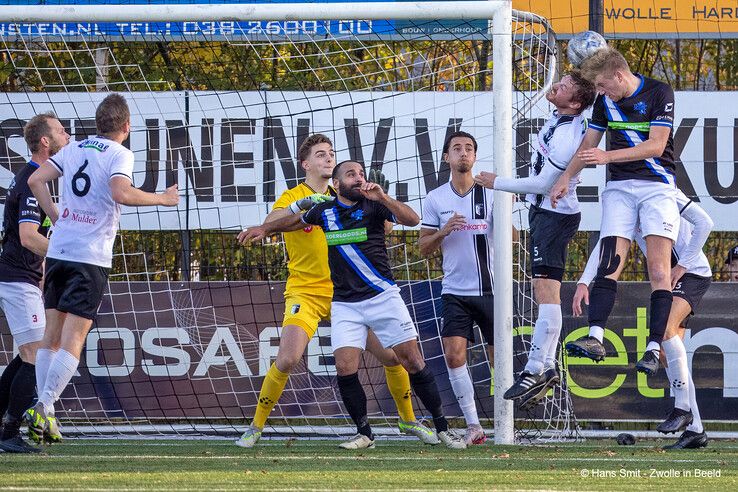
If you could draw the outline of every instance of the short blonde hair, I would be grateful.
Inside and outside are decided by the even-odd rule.
[[[596,77],[601,74],[608,76],[614,75],[616,71],[630,71],[629,65],[621,53],[617,50],[611,47],[607,47],[598,51],[593,55],[585,60],[581,67],[581,72],[584,78],[593,83]]]

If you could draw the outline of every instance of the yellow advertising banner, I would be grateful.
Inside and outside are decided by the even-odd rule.
[[[604,32],[607,37],[629,38],[738,38],[738,0],[604,0]],[[574,33],[589,29],[589,0],[513,0],[513,8],[534,12],[550,20],[554,29],[559,36],[564,38]]]

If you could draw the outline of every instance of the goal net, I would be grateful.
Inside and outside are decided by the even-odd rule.
[[[108,91],[123,92],[132,110],[132,133],[126,143],[136,154],[134,185],[151,192],[178,182],[182,197],[178,209],[124,208],[109,287],[77,372],[56,410],[66,432],[84,434],[237,434],[253,416],[262,380],[278,349],[287,260],[281,237],[243,248],[234,239],[240,228],[262,222],[279,195],[305,178],[295,152],[308,134],[322,132],[332,138],[338,161],[350,158],[383,172],[392,184],[388,193],[420,212],[425,194],[449,179],[449,167],[440,157],[445,136],[459,128],[474,134],[479,143],[477,170],[498,170],[492,154],[511,155],[520,175],[527,175],[530,139],[550,110],[543,96],[555,72],[555,37],[543,18],[513,10],[511,26],[499,37],[495,8],[510,9],[507,2],[432,2],[428,4],[331,4],[329,15],[310,5],[235,6],[223,14],[222,6],[147,6],[2,9],[0,27],[2,71],[0,158],[3,187],[30,155],[22,139],[22,125],[34,114],[54,110],[75,141],[94,134],[94,109]],[[335,384],[329,322],[311,340],[302,363],[294,371],[265,431],[273,435],[334,435],[353,431]],[[441,389],[447,416],[461,416],[448,382],[439,335],[441,258],[423,258],[417,246],[418,230],[399,228],[387,239],[395,274],[421,334],[421,347]],[[509,255],[514,281],[505,302],[512,305],[512,325],[516,372],[524,364],[535,308],[531,297],[526,234],[524,229]],[[515,414],[519,438],[571,438],[576,426],[565,383],[532,412]],[[370,415],[379,433],[396,434],[396,412],[379,362],[365,354],[361,375],[369,401]],[[468,351],[479,411],[489,429],[493,418],[492,373],[480,336]],[[499,205],[520,229],[526,226],[525,206],[518,203],[511,214],[499,196]],[[0,340],[0,364],[12,358],[12,341],[5,327]],[[496,55],[501,52],[512,55],[503,71]],[[496,289],[510,276],[497,271]],[[415,402],[418,417],[426,411]],[[506,131],[496,122],[507,121]]]

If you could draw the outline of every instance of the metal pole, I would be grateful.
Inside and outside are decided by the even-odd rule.
[[[604,0],[589,0],[589,30],[597,32],[600,34],[604,34]]]

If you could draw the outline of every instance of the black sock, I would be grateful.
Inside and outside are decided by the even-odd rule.
[[[605,328],[614,305],[617,291],[617,281],[606,278],[595,278],[594,285],[590,297],[590,304],[588,310],[588,318],[589,326],[597,326]]]
[[[18,434],[22,416],[25,411],[32,406],[35,395],[35,386],[36,382],[35,371],[35,365],[23,361],[13,380],[10,390],[10,396],[7,411],[3,419],[3,431],[1,439],[6,440]]]
[[[435,379],[427,364],[420,372],[409,375],[412,389],[432,416],[434,421],[434,425],[437,432],[448,431],[448,424],[446,419],[443,414],[441,398],[436,384]]]
[[[656,290],[652,292],[650,300],[649,333],[649,342],[655,342],[661,345],[665,332],[673,299],[673,295],[671,291],[665,290]]]
[[[357,427],[357,432],[366,436],[373,440],[374,438],[367,417],[367,401],[365,392],[358,376],[358,372],[347,376],[337,376],[337,382],[344,404],[352,419]]]
[[[23,362],[18,354],[7,366],[0,377],[0,420],[4,415],[8,408],[8,404],[10,396],[10,388],[17,372],[20,368]]]

